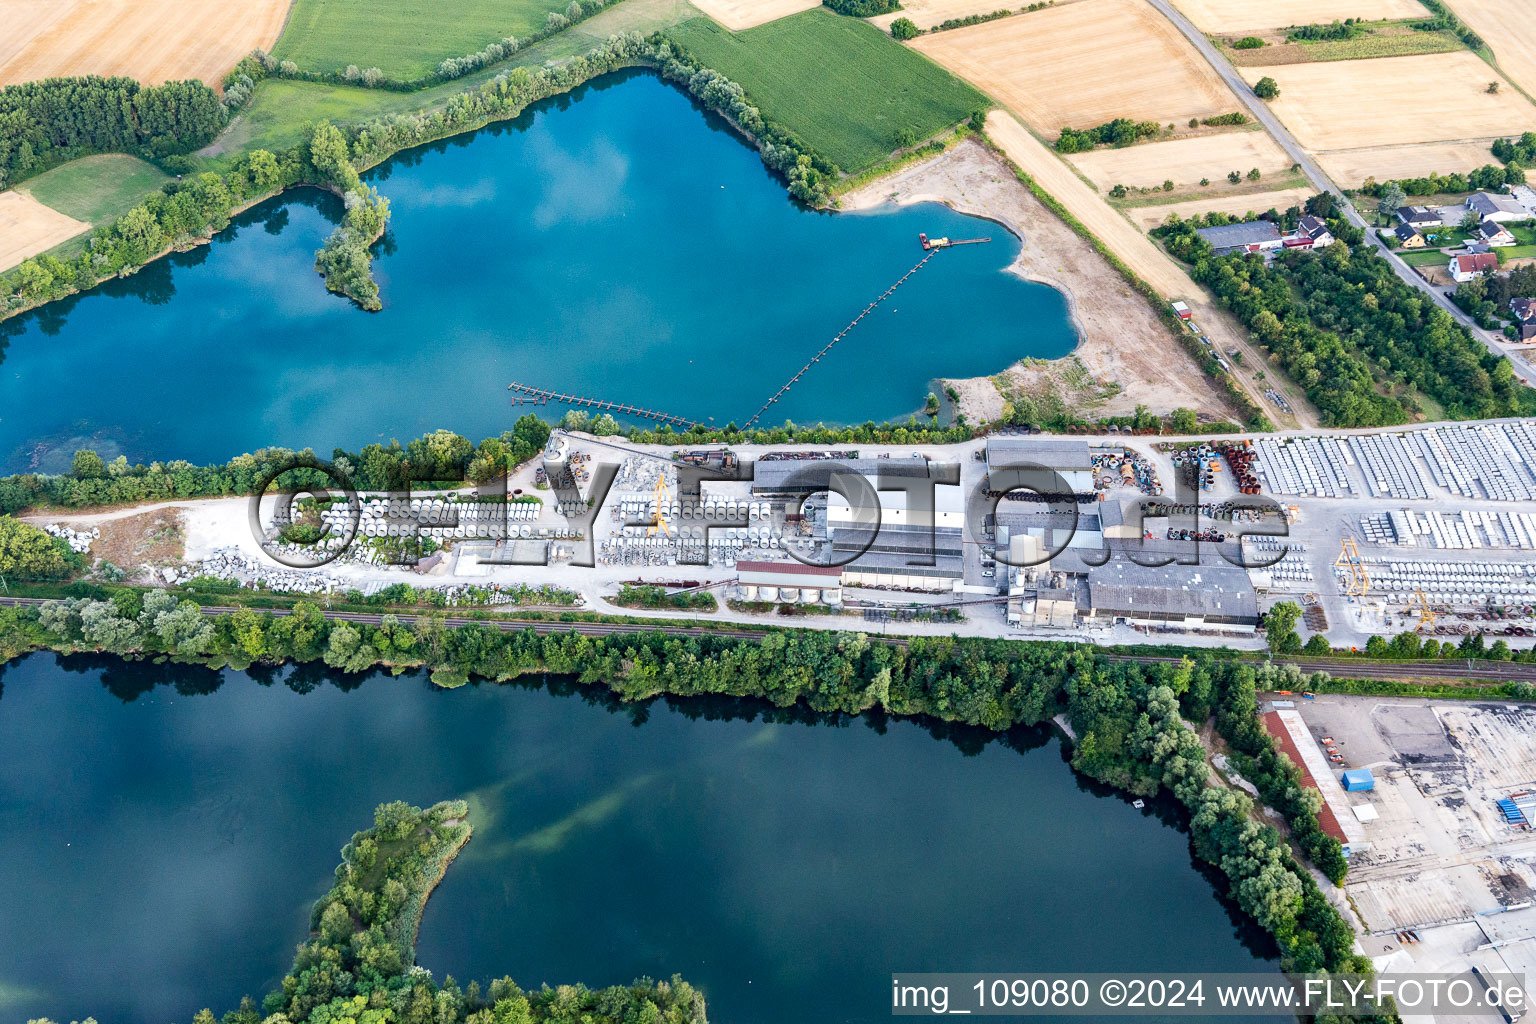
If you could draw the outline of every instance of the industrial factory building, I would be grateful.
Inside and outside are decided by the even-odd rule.
[[[1256,595],[1246,570],[1224,563],[1219,564],[1144,566],[1123,557],[1114,557],[1101,566],[1089,567],[1086,576],[1089,618],[1138,625],[1245,632],[1255,632],[1259,619]]]
[[[760,459],[752,463],[752,492],[755,497],[783,500],[802,499],[812,493],[828,490],[833,475],[863,475],[874,487],[879,476],[924,479],[930,476],[928,461],[923,459],[877,459],[867,458],[845,459],[818,458],[814,459]]]
[[[1079,495],[1094,493],[1095,488],[1093,463],[1088,443],[1080,441],[1011,437],[989,437],[986,443],[985,456],[989,471],[989,489],[995,491],[1011,489],[1012,484],[992,483],[992,473],[999,469],[1038,467],[1054,470],[1065,481],[1067,493]]]
[[[828,496],[826,530],[835,561],[856,555],[843,569],[843,585],[907,590],[944,591],[952,589],[963,577],[963,534],[966,515],[960,487],[952,485],[935,486],[933,511],[910,508],[906,492],[898,490],[876,491],[879,509],[856,507],[844,496],[834,493]]]

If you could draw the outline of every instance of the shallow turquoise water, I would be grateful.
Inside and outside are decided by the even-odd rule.
[[[340,848],[383,801],[469,798],[476,834],[429,903],[419,938],[418,960],[441,980],[512,976],[525,987],[581,981],[594,987],[680,973],[705,989],[715,1024],[864,1024],[887,1020],[891,972],[938,970],[1270,970],[1274,950],[1193,865],[1179,817],[1157,800],[1143,809],[1074,775],[1045,731],[1018,730],[1006,736],[872,718],[825,718],[746,702],[697,700],[605,707],[589,691],[484,685],[436,691],[420,676],[331,677],[321,668],[250,674],[35,654],[0,671],[0,1024],[94,1017],[103,1024],[184,1024],[203,1005],[221,1012],[276,985],[307,929],[308,909],[329,884]]]
[[[1025,355],[1059,357],[1076,342],[1061,294],[1003,272],[1020,244],[1001,227],[932,205],[861,215],[816,213],[796,206],[738,137],[653,76],[618,75],[503,124],[397,157],[367,175],[391,201],[394,220],[375,267],[387,308],[369,315],[323,289],[312,256],[339,216],[335,199],[311,190],[290,193],[255,209],[208,246],[0,326],[9,343],[0,366],[0,470],[63,469],[75,448],[90,444],[109,457],[219,461],[270,443],[329,451],[448,427],[477,439],[506,429],[514,416],[504,387],[512,381],[658,408],[702,420],[743,422],[829,339],[922,257],[916,235],[992,236],[992,243],[942,252],[833,350],[776,408],[771,420],[854,422],[900,418],[921,407],[932,377],[993,373]]]

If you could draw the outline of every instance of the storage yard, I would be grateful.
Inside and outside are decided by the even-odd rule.
[[[124,75],[152,85],[169,80],[199,79],[216,88],[225,73],[254,48],[271,48],[282,29],[291,0],[235,0],[218,4],[197,0],[11,0],[5,6],[6,31],[0,39],[0,85],[71,75]]]
[[[1296,703],[1290,736],[1324,796],[1327,808],[1350,843],[1350,869],[1344,887],[1365,948],[1381,971],[1463,971],[1474,965],[1486,971],[1536,974],[1536,835],[1530,831],[1531,813],[1536,812],[1536,707],[1518,705],[1323,695]]]
[[[1321,633],[1338,649],[1416,629],[1451,644],[1475,632],[1520,648],[1536,642],[1536,508],[1519,493],[1536,493],[1536,465],[1519,454],[1535,452],[1536,420],[1399,430],[1191,443],[1142,437],[1050,438],[1003,432],[964,445],[675,449],[557,432],[551,448],[557,488],[541,490],[543,463],[528,464],[508,481],[510,504],[484,494],[365,498],[358,511],[359,542],[313,582],[320,591],[377,589],[404,580],[415,586],[548,587],[580,592],[579,606],[602,611],[623,584],[650,583],[677,591],[711,589],[731,605],[712,614],[738,619],[815,612],[831,627],[840,615],[911,618],[971,635],[1039,635],[1123,642],[1157,638],[1252,647],[1261,613],[1277,600],[1302,604],[1304,634]],[[266,563],[275,581],[297,571],[272,563],[250,537],[243,500],[172,503],[184,511],[187,569],[169,567],[180,578],[231,568],[246,583],[260,578],[229,552]],[[616,476],[595,519],[574,519],[573,486],[588,495],[599,463],[611,463]],[[82,535],[121,513],[40,519]],[[335,505],[310,512],[314,523],[346,534],[347,508]],[[898,488],[932,483],[933,507],[914,506]],[[1031,484],[1009,469],[1047,466],[1058,476]],[[832,487],[833,473],[863,477],[871,490]],[[788,581],[808,561],[826,570],[817,581]],[[989,493],[997,506],[968,511],[963,495]],[[276,548],[292,557],[304,549],[279,540]]]
[[[1536,123],[1536,106],[1507,85],[1491,95],[1486,86],[1496,73],[1469,51],[1416,56],[1299,64],[1239,70],[1251,85],[1267,75],[1278,83],[1281,95],[1270,103],[1272,110],[1305,148],[1315,151],[1334,151],[1520,134]],[[1425,166],[1420,173],[1439,169]]]
[[[1182,124],[1192,117],[1203,118],[1238,110],[1238,101],[1178,30],[1151,6],[1138,0],[1082,0],[1076,3],[921,37],[910,44],[1014,110],[1035,130],[1053,139],[1062,127],[1089,128],[1118,117]]]

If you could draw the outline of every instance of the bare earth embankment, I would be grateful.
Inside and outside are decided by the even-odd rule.
[[[1081,412],[1102,416],[1130,413],[1138,403],[1160,412],[1187,406],[1219,420],[1234,415],[1147,303],[1095,249],[1035,198],[1004,163],[977,141],[967,140],[939,157],[909,167],[844,196],[845,209],[865,209],[890,201],[903,204],[937,200],[965,213],[988,217],[1008,227],[1024,241],[1013,271],[1024,278],[1052,285],[1067,295],[1081,339],[1073,354],[1100,384],[1119,384],[1119,393]],[[949,382],[961,393],[961,410],[973,421],[996,417],[1004,401],[989,377]],[[1013,367],[1009,372],[1015,386],[1029,392],[1033,383],[1050,376],[1050,364]],[[1121,219],[1125,232],[1150,248],[1150,243]],[[1062,172],[1086,189],[1059,161]],[[1108,215],[1120,219],[1100,203]]]
[[[0,86],[50,77],[92,74],[129,76],[145,84],[196,78],[216,88],[223,75],[254,48],[270,48],[282,30],[291,0],[3,0],[0,4]]]

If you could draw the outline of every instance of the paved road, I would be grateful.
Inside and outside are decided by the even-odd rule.
[[[1536,368],[1526,356],[1505,351],[1499,338],[1483,330],[1448,298],[1405,263],[1379,239],[1375,231],[1349,202],[1342,192],[1276,117],[1265,102],[1254,95],[1250,86],[1207,38],[1167,0],[1148,0],[1151,4],[1174,24],[1196,47],[1212,67],[1300,168],[1316,189],[1332,193],[1340,199],[1346,218],[1365,231],[1365,236],[1389,264],[1401,279],[1427,295],[1496,355],[1509,357],[1517,374],[1536,383]]]
[[[1400,665],[1360,662],[1348,659],[1304,658],[1296,661],[1306,671],[1324,671],[1335,677],[1411,682],[1434,680],[1473,680],[1493,683],[1520,680],[1536,681],[1536,665],[1473,661],[1417,662]],[[566,622],[549,620],[483,619],[449,616],[444,623],[451,628],[475,623],[493,626],[507,633],[528,629],[540,634],[574,632],[588,636],[658,633],[671,636],[710,635],[748,641],[760,641],[768,629],[731,629],[702,623],[696,626],[669,624],[592,622]],[[1179,662],[1179,656],[1104,653],[1106,660],[1143,664]],[[326,619],[378,625],[385,614],[321,610]],[[39,605],[46,600],[40,598],[0,597],[0,605]],[[239,610],[232,606],[206,606],[201,609],[205,615],[227,615]],[[881,637],[880,641],[900,647],[909,646],[909,637]],[[397,615],[403,624],[411,624],[417,616]],[[270,609],[276,617],[290,614],[288,609]]]

